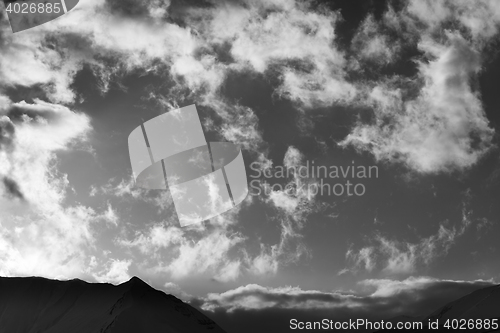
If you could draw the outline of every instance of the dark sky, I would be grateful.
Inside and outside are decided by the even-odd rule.
[[[287,331],[290,318],[314,319],[387,318],[402,314],[420,315],[480,287],[499,282],[498,256],[500,165],[498,152],[500,59],[498,50],[499,2],[481,0],[476,7],[465,1],[300,1],[285,0],[197,1],[131,1],[82,0],[71,12],[51,22],[13,35],[5,11],[1,6],[0,41],[0,276],[32,276],[118,283],[136,275],[155,287],[196,304],[230,332],[237,332],[242,325],[250,331]],[[131,131],[144,122],[166,112],[195,103],[208,141],[230,141],[242,148],[251,193],[239,207],[192,227],[180,227],[169,191],[135,188],[126,141]],[[327,177],[291,173],[285,178],[278,173],[281,168],[319,168],[329,169]],[[357,186],[358,194],[347,195],[347,182]],[[378,171],[368,178],[357,172],[370,169]],[[332,193],[328,188],[343,189],[343,194]]]

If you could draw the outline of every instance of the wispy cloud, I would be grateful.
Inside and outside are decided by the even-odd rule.
[[[353,38],[352,43],[353,52],[355,52],[355,56],[359,58],[363,62],[373,63],[381,65],[389,64],[397,59],[401,50],[401,45],[400,41],[394,38],[390,38],[389,35],[382,32],[382,25],[376,21],[373,15],[368,15],[361,24],[356,34]],[[364,68],[360,68],[362,71]]]
[[[466,211],[466,205],[462,210],[462,219],[458,225],[450,226],[445,223],[440,223],[437,233],[429,236],[421,238],[418,242],[411,242],[398,240],[376,233],[373,238],[370,245],[362,248],[356,251],[351,248],[346,252],[346,259],[352,266],[341,271],[343,275],[348,271],[355,272],[361,268],[369,272],[378,267],[384,272],[388,274],[411,274],[417,271],[419,267],[431,265],[438,257],[446,256],[450,249],[456,242],[458,238],[464,234],[471,224],[470,212]]]

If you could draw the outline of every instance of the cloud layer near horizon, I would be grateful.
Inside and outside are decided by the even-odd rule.
[[[424,318],[448,303],[479,289],[494,285],[494,281],[463,281],[443,280],[426,277],[410,277],[404,280],[378,279],[369,279],[358,282],[365,292],[360,293],[344,292],[340,291],[326,292],[314,290],[303,290],[298,287],[285,287],[273,288],[252,284],[244,286],[218,294],[212,293],[205,298],[193,302],[199,305],[217,320],[227,329],[231,331],[236,329],[239,324],[245,333],[256,329],[277,330],[284,330],[289,328],[290,320],[294,318],[302,322],[311,321],[320,321],[326,318],[335,322],[342,322],[353,318],[373,321],[392,319],[399,316],[411,316]],[[265,323],[261,322],[265,317]],[[255,322],[258,317],[260,321]]]

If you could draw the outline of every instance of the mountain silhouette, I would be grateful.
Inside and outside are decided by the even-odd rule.
[[[18,278],[0,278],[0,333],[139,333],[143,332],[152,333],[196,333],[200,332],[223,333],[225,332],[213,321],[196,309],[173,296],[152,288],[147,283],[136,277],[117,286],[105,283],[90,283],[77,279],[66,281],[59,281],[36,277]]]
[[[410,321],[421,321],[424,326],[424,330],[415,330],[415,332],[428,332],[445,331],[449,332],[458,331],[464,331],[464,329],[446,329],[442,326],[449,320],[487,319],[496,319],[500,327],[500,285],[495,285],[477,290],[466,295],[439,308],[428,316],[415,318],[404,316],[398,317],[388,320],[394,324],[399,321],[405,322]],[[500,328],[496,329],[483,329],[466,329],[467,332],[500,332]],[[429,321],[434,322],[437,320],[439,321],[439,329],[430,329],[427,325]],[[395,329],[389,330],[378,330],[377,332],[396,331]]]
[[[500,285],[496,285],[477,290],[467,295],[447,304],[428,316],[426,320],[434,320],[439,319],[440,323],[444,323],[448,319],[485,319],[500,318]]]

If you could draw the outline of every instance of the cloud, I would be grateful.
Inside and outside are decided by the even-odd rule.
[[[0,71],[3,86],[21,85],[26,87],[41,84],[50,100],[70,103],[76,98],[70,87],[75,73],[88,63],[102,82],[101,89],[105,92],[113,75],[138,69],[159,74],[164,71],[179,85],[174,91],[185,89],[202,104],[212,107],[223,121],[218,131],[226,138],[253,149],[262,149],[262,139],[258,129],[258,120],[251,109],[239,106],[230,112],[229,102],[221,98],[219,89],[229,73],[243,73],[248,71],[279,76],[281,82],[276,89],[277,94],[298,102],[302,107],[327,106],[337,103],[353,104],[363,85],[347,82],[345,70],[350,66],[346,55],[337,47],[335,29],[339,15],[326,9],[313,9],[310,4],[291,1],[247,1],[243,3],[215,2],[209,6],[188,8],[183,11],[184,25],[165,20],[171,4],[152,1],[142,4],[108,2],[93,0],[81,4],[67,15],[38,29],[21,34],[3,34]],[[420,62],[419,80],[425,83],[416,99],[406,100],[404,93],[390,83],[379,82],[371,89],[366,102],[375,108],[376,124],[359,124],[344,141],[342,145],[352,145],[371,152],[380,160],[401,161],[420,172],[437,172],[470,167],[490,148],[493,131],[483,113],[479,98],[467,82],[480,70],[477,37],[489,38],[497,31],[498,5],[493,1],[483,1],[480,6],[471,6],[466,2],[411,2],[396,18],[393,9],[392,22],[387,15],[384,25],[399,25],[412,32],[424,36],[419,47],[431,62]],[[361,26],[353,42],[361,45],[358,54],[364,59],[393,59],[394,43],[390,54],[388,46],[389,39],[369,15]],[[448,32],[446,45],[430,38],[431,33],[445,24],[450,15],[470,30],[472,41],[470,45],[456,32]],[[182,100],[183,94],[165,96],[153,91],[158,100],[171,99],[170,106]],[[229,53],[231,60],[223,62],[220,52]],[[417,21],[423,21],[427,28],[419,30]],[[114,66],[109,66],[103,59],[112,59]]]
[[[202,44],[188,28],[183,28],[176,24],[165,22],[162,13],[167,11],[168,5],[153,1],[144,6],[137,5],[131,6],[119,5],[101,0],[93,0],[82,3],[66,15],[56,20],[20,34],[3,33],[1,38],[2,50],[0,54],[0,87],[20,85],[27,87],[41,85],[47,96],[53,102],[72,103],[76,97],[71,85],[76,74],[87,63],[101,82],[100,89],[105,93],[109,87],[109,81],[114,75],[136,69],[155,70],[154,62],[160,60],[164,67],[171,67],[171,75],[183,75],[192,89],[214,79],[220,80],[217,70],[212,73],[212,63],[207,63],[207,59],[192,62],[195,50]],[[4,18],[2,22],[2,31],[8,31],[8,24]],[[126,13],[129,8],[135,15]],[[131,7],[145,9],[135,11]],[[111,58],[113,65],[108,65]],[[117,6],[124,10],[116,10]]]
[[[375,250],[373,247],[365,247],[361,249],[356,253],[350,248],[346,253],[346,259],[353,262],[353,267],[362,267],[366,270],[370,272],[374,269],[376,265]],[[339,271],[338,275],[343,275],[351,270],[345,268]]]
[[[74,102],[76,96],[71,86],[76,73],[83,68],[84,63],[94,68],[102,67],[101,63],[93,58],[96,51],[92,51],[92,42],[88,34],[81,34],[75,28],[82,25],[64,26],[64,22],[68,22],[65,17],[26,31],[16,34],[11,33],[9,24],[6,17],[0,17],[0,92],[7,88],[22,87],[32,87],[42,91],[51,102],[69,104]],[[84,10],[89,8],[87,4],[81,4],[77,10],[71,11],[69,15],[76,19],[80,13],[88,13]]]
[[[316,202],[318,182],[305,176],[301,169],[306,167],[305,156],[300,150],[293,146],[289,146],[283,158],[283,165],[272,169],[272,161],[262,161],[257,164],[264,168],[260,171],[261,175],[269,174],[277,176],[276,183],[270,184],[268,179],[259,179],[261,188],[262,200],[276,211],[281,231],[279,243],[271,245],[261,244],[261,253],[251,260],[251,271],[255,274],[275,274],[279,266],[293,263],[310,254],[302,239],[301,231],[304,227],[309,216],[314,213],[324,211],[327,205]]]
[[[170,227],[166,228],[160,224],[156,224],[150,228],[148,234],[139,233],[133,241],[129,241],[124,239],[119,239],[118,242],[120,244],[129,247],[135,247],[139,249],[143,254],[152,254],[156,250],[162,248],[167,248],[173,245],[178,244],[183,240],[182,237],[183,233],[181,228],[175,227]]]
[[[388,64],[396,60],[401,49],[401,46],[399,40],[392,40],[388,35],[383,33],[381,28],[382,24],[376,21],[373,15],[368,15],[359,27],[357,32],[352,40],[352,46],[355,56],[362,60],[382,65]]]
[[[456,226],[449,227],[444,223],[440,223],[437,233],[420,239],[418,242],[410,242],[391,239],[376,233],[372,245],[364,247],[357,251],[350,248],[346,253],[346,260],[351,263],[351,268],[340,271],[344,274],[348,271],[355,272],[360,268],[362,268],[369,272],[373,271],[376,267],[381,267],[382,271],[389,274],[411,274],[417,271],[420,266],[427,266],[431,264],[439,257],[446,256],[451,247],[455,244],[456,240],[465,233],[471,223],[470,216],[470,212],[466,211],[466,207],[462,208],[462,221]]]
[[[118,224],[119,218],[116,211],[111,205],[112,204],[108,203],[107,208],[107,210],[102,214],[102,218],[106,221],[115,226],[119,225]]]
[[[58,152],[71,150],[74,144],[85,141],[91,129],[90,120],[86,115],[74,112],[66,107],[34,99],[34,103],[7,103],[8,107],[1,110],[2,118],[0,161],[0,175],[4,181],[4,185],[0,190],[8,195],[0,195],[0,207],[2,211],[0,234],[0,274],[7,276],[39,275],[48,277],[63,278],[83,275],[86,268],[88,250],[95,242],[93,224],[103,218],[91,208],[79,204],[65,205],[66,193],[69,188],[67,176],[57,171],[56,164]],[[24,200],[13,200],[13,197],[22,198]]]
[[[410,80],[397,75],[387,76],[379,75],[361,88],[363,97],[359,101],[374,109],[374,118],[372,123],[359,123],[345,139],[340,146],[351,145],[361,150],[369,151],[380,161],[399,162],[420,173],[434,173],[466,170],[476,164],[492,146],[494,132],[484,112],[480,94],[473,83],[480,73],[483,61],[488,58],[487,47],[495,40],[500,24],[500,7],[496,1],[479,1],[472,5],[467,1],[410,1],[397,13],[390,5],[380,21],[374,22],[369,15],[359,29],[353,41],[354,48],[362,59],[379,59],[386,52],[383,46],[389,35],[396,35],[396,51],[411,50],[416,46],[419,54],[412,59],[417,66],[417,76]]]
[[[451,1],[442,0],[438,1],[423,1],[411,0],[408,4],[405,14],[410,16],[404,19],[415,18],[426,25],[426,29],[434,32],[442,28],[443,25],[453,21],[457,22],[467,29],[475,43],[483,44],[498,33],[500,20],[500,6],[498,2],[493,0],[481,0],[472,4],[467,0]]]
[[[261,253],[255,257],[250,261],[250,268],[249,270],[252,274],[260,276],[273,275],[277,273],[280,264],[279,259],[280,254],[281,254],[277,245],[273,245],[269,247],[261,243]]]
[[[106,0],[105,4],[109,11],[115,13],[119,14],[120,16],[136,18],[141,18],[145,16],[149,16],[157,18],[162,18],[166,14],[169,7],[172,2],[168,0],[164,1],[154,0],[148,0],[139,2],[128,0],[116,1],[118,0]]]
[[[225,282],[233,280],[239,276],[241,268],[241,261],[230,259],[229,252],[243,242],[244,238],[239,234],[226,229],[228,221],[221,224],[215,224],[211,226],[195,225],[182,228],[172,225],[156,224],[142,232],[136,232],[135,237],[131,240],[121,237],[116,240],[117,245],[137,250],[153,260],[145,260],[141,266],[144,269],[156,273],[162,272],[168,273],[175,281],[194,274],[210,274],[216,281]]]
[[[304,177],[304,172],[300,169],[306,167],[304,154],[294,146],[289,146],[283,158],[283,165],[284,175],[289,176],[290,180],[286,185],[274,188],[272,184],[264,183],[263,185],[270,196],[265,200],[284,213],[289,217],[298,222],[299,226],[304,222],[304,218],[314,210],[314,202],[318,191],[315,191],[318,184],[316,180]],[[280,171],[276,167],[276,175]]]
[[[214,278],[216,280],[222,282],[234,281],[235,280],[239,277],[241,273],[242,263],[239,259],[234,261],[230,261],[228,262],[222,267]]]
[[[262,133],[259,127],[259,120],[254,111],[250,108],[224,101],[219,97],[215,97],[214,101],[209,98],[206,102],[212,109],[216,111],[218,115],[223,121],[222,126],[212,128],[219,132],[226,140],[239,145],[244,149],[249,150],[255,153],[267,153],[267,146],[262,137]]]
[[[228,66],[218,60],[212,37],[201,34],[202,30],[198,24],[188,27],[164,19],[169,7],[168,3],[152,1],[143,4],[119,3],[101,0],[94,0],[83,3],[63,17],[22,34],[3,33],[1,41],[3,46],[0,55],[0,88],[19,86],[31,87],[40,86],[50,101],[60,103],[73,103],[77,97],[71,86],[76,74],[85,65],[93,71],[99,83],[97,88],[104,94],[109,90],[111,81],[135,70],[151,73],[174,81],[177,85],[166,96],[161,87],[150,92],[149,97],[168,109],[185,102],[183,96],[190,96],[190,100],[209,107],[215,112],[218,124],[217,130],[225,139],[254,150],[262,148],[263,143],[258,127],[258,119],[250,108],[229,103],[217,93],[229,71],[244,69],[239,65]],[[187,11],[185,21],[192,15]],[[8,25],[4,24],[3,29],[8,29]],[[210,11],[206,9],[207,18]],[[87,22],[82,24],[74,22]]]
[[[287,327],[291,318],[296,318],[302,321],[321,321],[324,317],[336,321],[344,321],[349,319],[386,320],[400,315],[415,316],[427,315],[447,303],[478,289],[493,285],[494,281],[464,281],[444,280],[428,277],[415,276],[402,280],[376,279],[364,280],[359,283],[367,291],[357,294],[335,291],[304,290],[298,287],[266,287],[255,284],[250,284],[220,293],[212,293],[199,300],[202,309],[209,311],[211,317],[228,330],[240,325],[244,332],[251,332],[257,329],[269,331],[275,331],[281,327]],[[256,324],[257,317],[262,319]]]
[[[308,4],[291,1],[281,2],[247,1],[243,4],[225,2],[215,3],[211,6],[187,8],[183,13],[183,20],[188,26],[180,25],[167,20],[169,4],[152,1],[142,4],[116,3],[112,1],[94,0],[82,4],[60,19],[21,34],[3,34],[0,72],[5,85],[15,85],[32,86],[41,83],[52,101],[72,102],[76,96],[70,87],[75,74],[85,64],[90,64],[95,73],[102,81],[101,89],[106,92],[109,80],[114,74],[138,68],[148,71],[168,70],[169,75],[183,88],[196,95],[214,98],[228,73],[251,71],[262,73],[276,68],[282,83],[276,92],[307,107],[349,101],[356,95],[356,88],[346,81],[343,67],[346,61],[342,52],[336,47],[334,25],[337,20],[337,14],[326,10],[314,11]],[[227,45],[233,62],[225,63],[219,59],[220,45]],[[109,67],[103,59],[113,59],[115,65]],[[8,27],[4,20],[3,29],[7,31]],[[80,25],[74,22],[88,22]]]
[[[193,298],[193,296],[185,292],[176,284],[172,282],[168,282],[164,284],[163,288],[162,288],[165,293],[173,295],[185,301],[188,301]]]
[[[412,169],[422,173],[433,173],[467,169],[475,164],[492,146],[494,130],[490,127],[477,92],[472,89],[470,81],[481,69],[480,54],[462,37],[458,33],[447,32],[446,37],[447,43],[443,45],[425,36],[419,44],[419,48],[430,60],[426,62],[420,61],[418,78],[422,85],[415,98],[404,97],[409,94],[392,83],[380,84],[372,88],[368,95],[368,101],[374,107],[375,119],[374,124],[358,124],[340,145],[351,145],[359,149],[370,151],[378,161],[402,162]]]
[[[219,307],[224,307],[227,311],[231,312],[238,309],[246,309],[259,310],[276,307],[283,308],[333,308],[337,305],[344,303],[356,303],[356,297],[349,296],[345,296],[339,293],[326,293],[314,290],[309,291],[305,291],[297,287],[283,287],[273,288],[265,287],[255,284],[248,285],[239,287],[219,294],[213,293],[207,295],[203,309],[212,311]]]
[[[62,18],[21,34],[3,34],[2,65],[2,83],[5,87],[19,85],[29,87],[40,85],[52,102],[72,103],[76,96],[71,86],[76,73],[85,65],[92,70],[99,81],[99,89],[105,94],[113,78],[137,69],[173,79],[178,84],[167,96],[161,91],[152,91],[150,97],[170,106],[177,105],[184,100],[185,93],[196,100],[198,104],[210,107],[216,113],[217,130],[225,139],[240,144],[247,149],[263,153],[266,148],[259,130],[258,119],[252,109],[224,99],[219,90],[228,73],[244,73],[250,71],[280,76],[282,81],[276,92],[305,106],[324,105],[350,100],[355,93],[355,88],[345,81],[343,68],[345,61],[343,54],[335,46],[334,26],[338,15],[325,9],[316,11],[307,5],[289,1],[248,1],[244,3],[215,2],[210,6],[183,8],[183,25],[166,19],[170,12],[170,2],[149,1],[143,4],[117,3],[113,1],[94,0],[83,3]],[[228,52],[233,60],[226,63],[219,57],[221,52]],[[14,59],[23,59],[21,67]]]
[[[130,266],[132,262],[131,260],[122,260],[112,259],[109,263],[109,268],[101,274],[97,273],[93,274],[93,277],[99,282],[104,283],[108,283],[119,284],[127,281],[131,278],[128,272]]]
[[[418,304],[420,302],[424,304],[428,303],[433,297],[440,298],[444,296],[453,297],[451,295],[455,293],[459,295],[463,293],[464,296],[474,290],[491,286],[497,284],[492,280],[480,280],[470,281],[458,280],[440,279],[423,276],[412,276],[402,280],[380,279],[368,279],[360,281],[359,284],[373,290],[369,296],[375,298],[396,299],[400,297],[408,297]],[[422,306],[421,308],[422,314],[431,314],[428,312],[441,306],[446,302],[440,302],[430,309],[426,309]],[[409,306],[414,306],[417,304],[413,304]],[[454,296],[457,298],[461,296]]]
[[[343,67],[345,63],[344,55],[335,45],[335,37],[334,25],[338,18],[336,13],[328,11],[315,11],[310,8],[308,3],[300,3],[293,1],[245,1],[245,6],[228,2],[221,2],[209,11],[194,10],[193,19],[188,21],[193,24],[200,22],[199,31],[212,45],[230,43],[230,55],[234,61],[230,66],[231,70],[241,71],[249,69],[258,73],[275,70],[283,82],[277,91],[280,95],[291,99],[306,107],[317,105],[330,105],[336,102],[350,101],[356,94],[356,88],[346,81]]]
[[[120,246],[138,251],[151,259],[143,261],[142,268],[149,271],[168,273],[172,279],[177,280],[195,274],[208,274],[215,280],[221,282],[235,281],[247,273],[252,275],[263,276],[276,274],[280,266],[295,262],[308,255],[309,251],[303,243],[300,231],[308,215],[321,210],[322,206],[315,203],[314,199],[315,195],[307,192],[307,188],[298,190],[297,195],[275,190],[263,199],[276,213],[280,228],[278,243],[267,244],[259,241],[257,253],[248,250],[247,237],[237,231],[239,212],[252,203],[252,196],[235,209],[212,219],[209,223],[198,224],[183,228],[179,228],[176,223],[168,220],[150,225],[140,231],[136,230],[133,237],[118,236],[115,243]],[[134,197],[149,201],[146,197],[136,195],[130,184],[122,182],[119,186],[106,185],[101,191],[117,196]],[[290,147],[284,157],[284,166],[297,167],[303,164],[304,156],[296,147]],[[298,173],[292,173],[290,181],[301,183],[302,179]],[[263,164],[268,165],[269,160],[264,160]]]
[[[244,239],[237,237],[231,237],[220,231],[215,231],[199,239],[195,244],[184,240],[178,248],[178,254],[165,269],[169,272],[174,279],[178,279],[194,273],[198,274],[217,268],[225,262],[229,250]],[[224,274],[222,271],[217,274]]]

